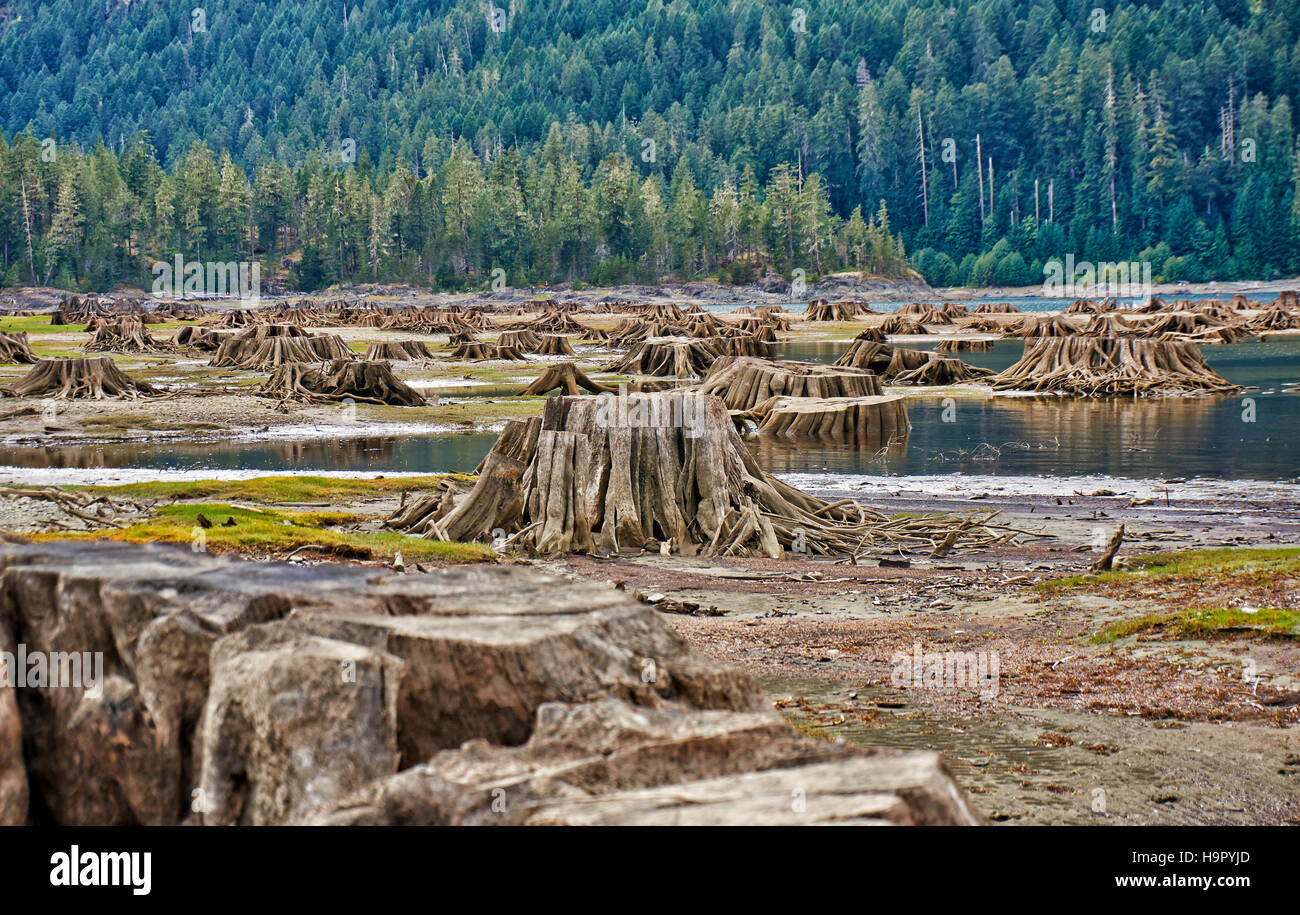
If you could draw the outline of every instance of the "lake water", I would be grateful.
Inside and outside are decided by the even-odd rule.
[[[1300,476],[1300,395],[1284,385],[1300,383],[1300,337],[1202,347],[1209,364],[1231,381],[1255,389],[1236,397],[1081,399],[1049,397],[921,397],[909,399],[910,436],[877,453],[803,442],[794,446],[762,438],[753,445],[764,467],[776,473],[894,475],[974,474],[1000,476],[1108,476],[1149,479],[1174,477],[1288,482]],[[131,468],[176,471],[363,471],[377,473],[471,471],[497,438],[493,433],[307,439],[303,441],[223,440],[193,443],[147,442],[49,447],[0,447],[0,465],[27,468]],[[829,363],[845,350],[844,342],[803,342],[780,345],[777,357]],[[1022,341],[998,341],[991,352],[959,354],[968,362],[1000,371],[1020,358]]]

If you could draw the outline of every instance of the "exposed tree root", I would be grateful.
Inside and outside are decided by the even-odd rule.
[[[9,364],[31,364],[37,362],[37,358],[30,349],[26,333],[12,334],[0,333],[0,363]]]
[[[614,389],[593,381],[572,363],[567,362],[547,367],[541,376],[519,392],[521,396],[537,396],[546,394],[558,388],[564,395],[578,395],[584,390],[592,394],[615,393]]]
[[[407,406],[426,406],[426,399],[395,376],[386,361],[339,360],[322,366],[300,363],[285,364],[276,368],[269,379],[256,391],[258,395],[287,400],[310,402],[336,402],[348,399],[361,403]]]
[[[86,344],[85,349],[93,352],[152,353],[168,351],[172,348],[170,344],[156,340],[147,331],[144,323],[139,317],[127,315],[116,315],[91,319],[87,329],[92,335],[92,339]]]
[[[484,463],[476,487],[462,495],[439,493],[405,508],[388,520],[393,527],[446,540],[504,540],[503,545],[542,555],[575,552],[598,553],[666,549],[688,555],[761,555],[777,559],[788,552],[852,557],[878,547],[934,550],[956,530],[962,547],[986,547],[1013,541],[1022,532],[980,521],[939,516],[891,518],[850,501],[827,503],[798,490],[765,473],[738,435],[721,400],[693,393],[674,392],[623,397],[551,397],[541,420],[512,423]]]
[[[16,396],[46,396],[58,399],[87,399],[132,398],[160,393],[156,388],[144,382],[133,380],[119,369],[108,356],[83,358],[59,358],[38,361],[28,373],[12,385],[12,390]]]
[[[1018,362],[990,380],[994,388],[1085,395],[1163,395],[1209,393],[1233,394],[1242,390],[1212,371],[1195,343],[1122,338],[1058,337],[1027,341],[1025,354]]]
[[[427,344],[421,341],[409,341],[390,341],[371,344],[364,358],[368,361],[390,360],[395,361],[423,361],[432,360],[434,356]]]
[[[266,370],[293,363],[306,363],[355,358],[355,354],[338,335],[313,335],[294,325],[270,324],[253,326],[244,331],[222,340],[209,364],[214,367],[232,367],[249,369]]]

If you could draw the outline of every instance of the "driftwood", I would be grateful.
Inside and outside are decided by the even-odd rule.
[[[1112,535],[1108,542],[1104,552],[1089,568],[1094,572],[1106,571],[1112,568],[1114,558],[1123,542],[1125,534],[1125,527],[1122,523]]]
[[[831,398],[876,396],[882,393],[879,379],[870,372],[812,363],[767,360],[745,357],[721,357],[699,386],[700,393],[720,396],[729,410],[749,410],[774,396]]]
[[[338,359],[323,366],[299,363],[284,364],[276,368],[269,379],[256,391],[258,395],[281,399],[311,402],[335,402],[347,399],[363,403],[409,406],[426,406],[427,400],[395,376],[386,361],[363,361]]]
[[[126,398],[158,394],[158,390],[145,382],[133,380],[119,369],[109,356],[83,358],[59,358],[38,361],[28,373],[12,385],[11,389],[16,396],[45,396],[57,399],[91,399]]]
[[[593,381],[572,363],[568,362],[549,366],[541,376],[519,392],[521,396],[536,396],[546,394],[558,388],[564,395],[578,395],[584,390],[593,394],[614,393],[614,389]]]
[[[576,552],[613,554],[625,549],[674,551],[686,555],[762,555],[776,559],[789,552],[855,557],[863,549],[913,547],[933,550],[958,527],[966,546],[1012,542],[1018,530],[941,516],[891,518],[850,501],[825,503],[765,473],[738,435],[720,399],[692,393],[674,392],[623,396],[549,398],[542,419],[511,423],[485,462],[475,488],[460,496],[438,494],[406,508],[387,522],[393,527],[444,540],[498,540],[503,548],[517,548],[542,555]]]
[[[30,349],[26,333],[11,334],[5,333],[0,333],[0,363],[9,364],[31,364],[37,362],[37,358]]]
[[[285,364],[318,362],[354,358],[355,354],[338,335],[313,335],[297,326],[285,324],[255,325],[222,340],[208,365],[215,367],[231,367],[248,369],[269,370]]]
[[[892,440],[905,437],[910,429],[905,403],[900,395],[855,398],[772,398],[738,417],[757,421],[759,434],[788,438],[813,438],[853,443],[860,448],[875,450]]]
[[[1207,393],[1235,394],[1242,389],[1221,377],[1208,366],[1199,348],[1193,343],[1124,338],[1076,337],[1044,338],[1027,343],[1025,353],[1019,361],[990,380],[995,389],[1035,391],[1081,395],[1161,395]]]
[[[372,343],[364,357],[366,361],[390,360],[395,361],[418,361],[431,360],[435,357],[423,341],[391,341]]]
[[[611,364],[606,370],[625,374],[682,377],[695,377],[704,375],[722,354],[709,341],[683,337],[651,337],[633,346],[627,355]]]

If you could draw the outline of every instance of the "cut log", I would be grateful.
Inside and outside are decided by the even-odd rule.
[[[749,410],[774,396],[830,398],[835,397],[868,397],[882,394],[880,380],[871,372],[822,364],[724,356],[717,361],[699,387],[700,392],[721,397],[729,410]]]
[[[30,350],[27,333],[10,334],[6,333],[0,333],[0,363],[9,364],[31,364],[37,362],[37,358]]]
[[[1025,354],[1019,361],[990,380],[995,389],[1032,391],[1081,395],[1128,395],[1233,394],[1242,390],[1214,372],[1205,361],[1199,347],[1192,343],[1124,338],[1097,338],[1072,336],[1044,338],[1027,342]]]
[[[608,366],[607,370],[632,375],[649,375],[679,377],[698,377],[704,375],[722,354],[709,341],[683,337],[652,337],[634,345],[627,355]]]
[[[568,362],[549,366],[541,376],[519,392],[521,396],[540,396],[557,389],[567,395],[578,395],[584,390],[592,394],[615,393],[614,389],[593,381],[572,363]]]
[[[38,361],[28,373],[12,385],[11,389],[16,396],[43,396],[58,399],[89,399],[132,398],[160,393],[157,389],[145,382],[133,380],[118,368],[109,356],[83,358],[59,358]]]
[[[364,357],[366,361],[426,361],[435,359],[427,344],[421,341],[405,340],[407,341],[388,341],[371,344]]]
[[[386,361],[360,361],[339,359],[322,366],[300,363],[289,363],[276,368],[269,379],[257,391],[257,395],[287,400],[314,402],[336,402],[348,399],[362,403],[408,406],[424,406],[428,403],[425,398],[394,375]]]

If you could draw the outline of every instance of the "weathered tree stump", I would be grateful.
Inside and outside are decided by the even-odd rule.
[[[1010,303],[981,303],[974,308],[971,313],[979,315],[998,314],[1011,314],[1020,313],[1020,309],[1016,306]]]
[[[741,416],[757,421],[759,434],[788,438],[815,438],[855,444],[859,448],[876,450],[895,438],[905,437],[910,429],[904,398],[896,394],[872,397],[823,399],[817,398],[772,398]]]
[[[958,522],[947,518],[910,519],[904,524],[854,503],[824,503],[765,473],[741,439],[720,399],[687,392],[549,398],[534,439],[532,424],[513,423],[487,460],[475,488],[456,499],[450,510],[441,501],[406,529],[441,539],[484,540],[507,535],[503,545],[542,555],[573,552],[616,553],[624,549],[667,549],[687,555],[763,555],[778,559],[788,549],[820,555],[853,554],[865,545],[883,543],[922,543],[931,549],[946,538]],[[1004,536],[966,521],[959,534],[969,541],[990,543]]]
[[[701,393],[720,396],[730,410],[748,410],[774,396],[831,398],[876,396],[882,393],[879,379],[870,372],[812,363],[764,360],[754,358],[724,356],[717,361],[699,387]]]
[[[519,392],[521,396],[538,396],[546,394],[558,388],[564,395],[578,395],[584,390],[592,394],[614,393],[614,389],[593,381],[572,363],[568,362],[548,367],[541,376]]]
[[[1072,337],[1041,338],[1027,343],[1024,356],[1016,363],[990,380],[994,388],[1083,395],[1162,395],[1212,393],[1232,394],[1242,390],[1210,369],[1197,345],[1191,343],[1123,338]]]
[[[371,344],[364,357],[366,361],[378,361],[382,360],[401,361],[425,361],[434,359],[434,355],[423,341],[388,341]]]
[[[930,333],[920,322],[904,316],[896,315],[890,315],[879,326],[879,330],[886,335],[925,335]]]
[[[27,333],[10,334],[6,333],[0,333],[0,363],[9,364],[31,364],[37,362],[37,358],[30,350]]]
[[[300,363],[285,364],[276,368],[269,379],[256,391],[258,395],[281,399],[311,402],[335,402],[347,399],[362,403],[408,406],[426,406],[428,400],[394,375],[386,361],[361,361],[339,359],[322,366]]]
[[[179,329],[173,342],[175,346],[195,349],[206,352],[215,352],[219,347],[221,343],[229,334],[219,333],[208,327],[196,326],[187,326]]]
[[[1004,331],[1005,335],[1011,337],[1053,337],[1072,336],[1078,333],[1075,327],[1058,315],[1039,315],[1031,314],[1005,326]]]
[[[92,334],[92,339],[86,344],[85,350],[95,352],[148,353],[162,352],[170,349],[169,345],[153,338],[147,331],[144,322],[138,317],[127,314],[93,318],[86,329]]]
[[[295,325],[278,324],[253,325],[246,330],[222,340],[209,364],[214,367],[230,367],[261,370],[269,370],[285,364],[318,362],[354,358],[355,354],[339,336],[331,334],[313,335]]]
[[[542,337],[536,351],[537,355],[548,355],[552,356],[573,355],[574,351],[566,337],[561,334],[547,334]]]
[[[842,301],[831,303],[824,299],[815,299],[810,301],[805,309],[804,316],[806,321],[826,321],[843,322],[850,321],[861,315],[868,315],[877,313],[865,303],[858,302]]]
[[[133,380],[118,368],[109,356],[83,358],[58,358],[38,361],[28,373],[12,385],[12,390],[16,396],[44,396],[59,399],[93,399],[126,398],[158,394],[158,390],[145,382]]]
[[[607,370],[625,374],[682,377],[697,377],[705,374],[721,354],[709,341],[682,337],[651,337],[633,346],[627,355],[610,365]]]
[[[976,340],[962,338],[958,339],[951,339],[942,341],[936,345],[935,352],[940,353],[965,352],[985,352],[994,350],[994,342],[989,340]]]
[[[473,361],[489,361],[493,360],[510,361],[517,361],[524,360],[524,354],[512,346],[503,346],[475,341],[456,345],[451,353],[451,358]]]
[[[532,330],[515,329],[502,331],[497,341],[497,345],[511,347],[526,353],[535,353],[540,346],[542,341],[541,335]]]

